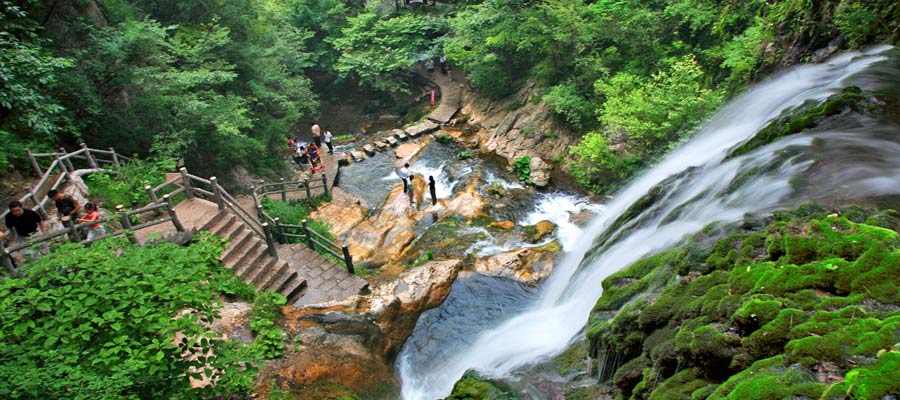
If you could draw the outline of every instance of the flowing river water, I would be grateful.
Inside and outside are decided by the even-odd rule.
[[[443,305],[423,314],[397,361],[396,370],[404,400],[432,400],[448,396],[454,384],[467,370],[476,370],[483,376],[514,381],[524,378],[516,373],[558,355],[581,336],[591,308],[602,293],[601,281],[610,274],[654,252],[670,247],[712,222],[735,222],[750,214],[761,214],[811,201],[841,201],[900,194],[900,127],[892,123],[857,118],[840,126],[822,127],[784,138],[739,157],[725,159],[730,149],[743,143],[783,111],[808,101],[823,99],[852,84],[867,90],[891,90],[897,98],[899,50],[880,46],[864,52],[844,53],[821,64],[796,66],[756,86],[730,102],[685,143],[618,193],[584,229],[562,223],[565,256],[538,291],[504,279],[462,274]],[[533,197],[533,218],[545,218],[567,203],[586,207],[580,199],[562,194]],[[486,243],[472,249],[483,256],[519,244]],[[633,204],[653,193],[653,202],[640,212],[627,212]],[[443,189],[462,177],[447,176]],[[526,212],[517,222],[530,223]]]

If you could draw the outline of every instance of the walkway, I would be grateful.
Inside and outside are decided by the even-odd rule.
[[[230,212],[220,212],[214,202],[194,198],[180,202],[175,208],[176,214],[186,229],[207,230],[231,241],[222,258],[223,264],[255,286],[280,292],[295,306],[345,299],[350,296],[368,291],[368,285],[365,280],[348,272],[344,268],[325,258],[302,244],[277,245],[278,259],[270,258],[265,251],[265,243],[248,229],[243,228],[244,224]],[[176,232],[171,224],[161,224],[136,232],[137,239],[143,244],[154,235],[167,235]]]
[[[420,67],[419,72],[422,76],[440,86],[441,99],[438,108],[430,114],[429,119],[439,124],[447,124],[460,109],[463,89],[463,84],[459,82],[450,80],[450,75],[444,75],[438,70],[432,73],[429,73]]]

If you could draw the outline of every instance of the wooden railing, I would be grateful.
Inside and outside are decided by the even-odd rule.
[[[17,271],[11,254],[35,247],[43,247],[46,243],[66,236],[68,241],[89,244],[90,240],[81,238],[81,230],[95,224],[106,224],[107,234],[102,237],[125,236],[131,241],[137,243],[134,232],[157,225],[171,222],[178,232],[185,231],[175,212],[173,199],[167,194],[160,200],[135,210],[126,210],[123,205],[117,205],[115,214],[90,222],[76,223],[69,217],[60,218],[65,228],[29,237],[26,242],[7,246],[0,240],[0,264],[12,275]],[[112,148],[108,151],[89,148],[82,143],[82,149],[68,154],[63,148],[57,153],[32,153],[26,150],[30,163],[41,178],[35,189],[29,188],[27,194],[18,200],[27,206],[29,199],[33,205],[32,209],[47,218],[46,206],[51,200],[45,195],[48,190],[58,190],[62,184],[71,178],[71,174],[77,170],[74,161],[84,161],[91,170],[116,173],[112,170],[100,168],[104,163],[119,168],[122,162],[130,159],[117,154]],[[39,159],[50,157],[54,158],[45,169],[40,166]],[[158,218],[142,222],[143,217],[151,212],[155,215],[166,215],[162,218]],[[4,219],[9,210],[5,210],[0,216]],[[54,182],[49,187],[45,187],[50,181]],[[109,155],[108,159],[101,157]]]
[[[18,200],[22,203],[24,207],[29,207],[46,218],[50,215],[45,209],[51,200],[45,194],[51,190],[57,190],[70,178],[69,174],[76,171],[76,163],[84,162],[87,168],[96,169],[104,169],[103,165],[112,166],[116,169],[120,167],[123,162],[131,159],[117,154],[113,148],[103,150],[88,148],[83,142],[80,149],[74,152],[67,152],[64,148],[60,148],[58,152],[50,153],[32,153],[29,149],[25,150],[30,163],[37,175],[41,178],[35,186],[26,188],[26,194]],[[0,219],[4,219],[10,210],[6,209],[0,212]],[[45,169],[39,161],[50,160]]]
[[[258,187],[252,187],[254,202],[258,219],[270,228],[271,232],[267,232],[267,238],[271,236],[280,243],[289,243],[291,239],[302,239],[310,249],[315,250],[320,249],[339,260],[343,261],[348,272],[355,274],[352,257],[349,252],[348,246],[335,243],[311,229],[307,220],[302,220],[302,225],[285,224],[281,222],[279,217],[273,218],[266,212],[260,203],[260,199],[273,195],[280,196],[282,201],[287,201],[287,193],[305,191],[307,199],[313,199],[312,190],[320,187],[324,188],[323,194],[328,196],[327,176],[323,173],[321,179],[287,182],[283,178],[277,183],[262,184]]]

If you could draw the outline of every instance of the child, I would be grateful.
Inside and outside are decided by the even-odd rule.
[[[87,212],[85,216],[76,220],[79,222],[86,222],[95,221],[101,218],[100,217],[96,205],[92,203],[87,203],[84,208]],[[89,225],[87,232],[87,240],[92,241],[96,237],[100,237],[106,235],[105,229],[100,223]]]
[[[309,161],[312,173],[316,173],[316,172],[325,168],[324,164],[323,164],[319,154],[318,147],[315,143],[311,143],[307,146],[306,151]]]

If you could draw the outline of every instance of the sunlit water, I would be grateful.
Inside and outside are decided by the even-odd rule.
[[[669,247],[712,222],[736,222],[749,213],[763,213],[808,201],[900,193],[900,150],[897,126],[869,126],[865,120],[845,127],[820,130],[789,137],[723,163],[729,150],[752,137],[758,130],[784,110],[810,99],[822,99],[847,86],[854,85],[876,90],[885,77],[896,82],[900,74],[895,68],[897,50],[883,46],[864,53],[848,53],[837,56],[823,64],[797,66],[759,85],[726,105],[689,141],[614,196],[613,202],[566,246],[567,254],[537,295],[520,299],[528,304],[499,312],[492,305],[488,313],[473,305],[466,310],[464,321],[440,307],[418,322],[416,330],[399,357],[396,368],[404,400],[430,400],[445,397],[465,371],[473,369],[488,377],[515,379],[516,369],[544,361],[564,351],[586,324],[589,312],[603,291],[599,283],[610,274],[651,253]],[[631,205],[666,180],[654,204],[613,231],[607,231]],[[466,335],[442,332],[463,329]],[[741,176],[742,171],[754,171],[753,176]],[[439,318],[445,312],[450,323]]]

